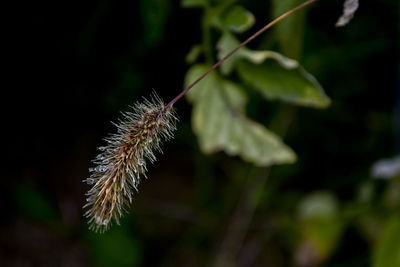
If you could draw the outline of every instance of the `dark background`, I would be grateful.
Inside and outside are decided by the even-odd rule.
[[[88,186],[81,181],[89,175],[88,169],[104,137],[115,130],[109,121],[114,121],[136,101],[150,95],[153,88],[167,102],[180,92],[188,66],[184,59],[192,45],[201,41],[201,9],[184,9],[175,1],[162,0],[118,2],[104,1],[63,1],[22,3],[14,8],[8,19],[6,43],[11,46],[3,51],[10,60],[6,67],[12,75],[5,74],[3,89],[3,128],[5,149],[2,176],[0,244],[0,266],[207,266],[213,261],[246,180],[238,175],[232,175],[237,169],[243,172],[252,167],[222,153],[202,155],[190,125],[191,106],[183,99],[176,104],[180,120],[174,140],[163,145],[164,154],[149,169],[148,180],[143,180],[129,215],[124,217],[121,226],[114,226],[109,234],[99,235],[89,232],[81,211]],[[336,29],[334,25],[342,10],[342,1],[317,1],[308,12],[301,64],[318,79],[332,100],[332,105],[326,110],[299,108],[284,141],[300,156],[296,164],[273,167],[262,198],[238,256],[238,266],[250,266],[240,257],[252,250],[255,254],[251,266],[291,266],[294,253],[282,238],[278,217],[290,219],[299,199],[316,191],[328,191],[335,195],[342,207],[352,205],[362,185],[371,182],[376,191],[374,203],[378,203],[387,190],[388,181],[370,179],[370,168],[378,159],[391,157],[400,152],[399,123],[399,6],[396,0],[360,1],[360,7],[350,25]],[[372,258],[373,243],[365,237],[357,224],[349,223],[331,255],[324,263],[328,266],[369,266]],[[240,1],[258,20],[251,33],[270,18],[269,1]],[[371,205],[371,213],[384,217],[394,211],[377,205]],[[249,108],[248,113],[259,119],[260,110]],[[272,103],[264,111],[272,110],[278,104]],[[393,210],[399,210],[397,201]]]

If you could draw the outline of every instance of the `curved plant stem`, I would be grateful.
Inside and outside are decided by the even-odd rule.
[[[244,186],[242,194],[237,204],[234,212],[228,224],[221,244],[216,253],[212,266],[235,266],[234,262],[237,262],[237,256],[240,252],[242,248],[247,235],[256,210],[260,202],[263,193],[264,187],[270,175],[271,167],[259,168],[259,169],[253,166],[247,178],[247,184]],[[282,137],[284,137],[288,131],[291,123],[295,117],[295,109],[289,106],[284,106],[282,111],[272,122],[279,131]],[[282,121],[286,121],[286,123],[277,127],[277,123]]]
[[[258,36],[265,31],[277,23],[298,10],[316,1],[317,0],[308,0],[296,7],[288,11],[272,21],[262,28],[255,33],[246,40],[240,44],[230,52],[217,62],[196,80],[191,84],[187,87],[178,95],[167,104],[161,112],[162,113],[168,109],[176,102],[181,98],[192,88],[206,76],[220,65],[227,59],[235,53],[241,48],[247,44]]]

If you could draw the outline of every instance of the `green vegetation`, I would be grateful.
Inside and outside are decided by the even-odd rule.
[[[398,0],[384,0],[374,4],[363,0],[353,19],[344,27],[336,28],[335,24],[342,11],[342,1],[319,1],[284,20],[241,49],[187,93],[185,98],[174,104],[179,118],[174,140],[162,144],[164,154],[158,154],[156,164],[148,164],[147,179],[142,180],[132,202],[132,208],[118,226],[114,225],[103,235],[89,231],[81,208],[85,201],[88,186],[81,181],[90,175],[87,170],[103,137],[116,130],[108,121],[117,121],[120,111],[127,111],[134,102],[151,95],[152,88],[167,102],[245,39],[274,18],[303,1],[299,0],[247,1],[243,0],[144,0],[121,3],[106,0],[96,3],[73,2],[70,6],[54,6],[49,13],[38,6],[28,17],[29,42],[24,42],[25,62],[38,62],[24,78],[33,84],[46,72],[46,77],[37,85],[49,99],[40,97],[20,103],[21,108],[27,108],[25,121],[10,143],[14,152],[7,156],[18,161],[18,167],[7,163],[5,203],[11,208],[0,231],[2,237],[0,265],[67,266],[355,266],[391,267],[400,265],[400,174],[386,176],[376,170],[378,161],[394,166],[400,152],[398,74]],[[35,133],[27,134],[25,129],[34,129]]]

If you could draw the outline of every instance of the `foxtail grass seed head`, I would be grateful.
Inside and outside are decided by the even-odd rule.
[[[118,128],[117,133],[105,138],[107,145],[97,148],[100,152],[93,161],[97,166],[89,169],[91,176],[83,181],[93,186],[87,193],[87,204],[82,208],[87,209],[85,215],[89,220],[90,229],[99,232],[104,232],[110,227],[113,221],[119,224],[119,220],[131,203],[134,192],[136,190],[142,176],[146,177],[146,163],[149,162],[153,163],[156,159],[154,152],[157,151],[161,152],[160,144],[162,139],[167,140],[173,138],[173,132],[176,128],[177,119],[173,107],[171,106],[166,107],[163,102],[158,96],[154,94],[150,101],[145,99],[143,103],[137,103],[132,107],[134,111],[130,112],[122,113],[124,118],[114,125]]]
[[[137,189],[141,176],[146,176],[146,160],[152,163],[156,160],[154,153],[155,149],[161,152],[160,144],[162,139],[167,140],[173,137],[172,133],[176,128],[177,119],[172,105],[180,99],[192,88],[206,76],[241,48],[262,33],[283,19],[300,9],[316,1],[317,0],[308,0],[285,13],[266,25],[240,44],[212,66],[196,80],[187,87],[166,105],[162,101],[159,97],[154,94],[150,101],[146,100],[142,103],[136,103],[133,107],[133,112],[122,113],[124,118],[116,125],[118,132],[105,139],[107,146],[97,148],[102,152],[92,161],[98,166],[89,169],[91,173],[90,177],[83,180],[93,187],[86,194],[88,203],[83,207],[87,209],[85,216],[89,219],[90,229],[99,232],[104,232],[110,227],[113,221],[119,224],[119,219],[132,201],[133,191]]]

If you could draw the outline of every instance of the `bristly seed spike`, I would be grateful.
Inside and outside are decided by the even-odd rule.
[[[123,121],[119,119],[119,123],[113,123],[117,128],[117,132],[104,139],[107,145],[98,148],[101,152],[93,161],[98,167],[90,168],[91,176],[83,181],[94,186],[86,193],[88,202],[83,208],[89,208],[84,214],[89,220],[89,229],[99,232],[105,232],[111,225],[113,220],[119,224],[119,219],[132,201],[133,188],[137,191],[137,186],[140,181],[140,176],[145,176],[146,166],[145,158],[152,163],[156,160],[153,150],[161,151],[160,145],[161,139],[168,140],[173,137],[173,132],[176,128],[177,117],[173,108],[174,103],[178,100],[206,76],[241,48],[278,22],[300,9],[316,1],[317,0],[308,0],[285,13],[266,25],[243,42],[218,61],[166,105],[157,95],[154,90],[150,96],[150,100],[144,99],[143,103],[137,103],[132,107],[133,112],[122,112]]]
[[[154,91],[150,97],[151,100],[144,99],[143,103],[136,103],[132,108],[134,112],[128,112],[122,113],[123,120],[113,124],[117,129],[117,134],[112,134],[107,138],[104,139],[108,145],[97,148],[100,152],[93,161],[97,166],[94,168],[90,168],[91,176],[83,181],[93,186],[87,193],[87,204],[83,207],[88,209],[84,215],[89,219],[90,229],[99,232],[104,232],[110,227],[113,221],[119,224],[119,219],[122,215],[124,210],[131,204],[134,191],[138,191],[137,187],[140,182],[140,177],[146,177],[146,160],[152,163],[156,160],[154,153],[155,150],[159,151],[162,139],[167,140],[173,136],[172,134],[176,127],[177,118],[174,110],[171,106],[166,110],[163,102]]]

